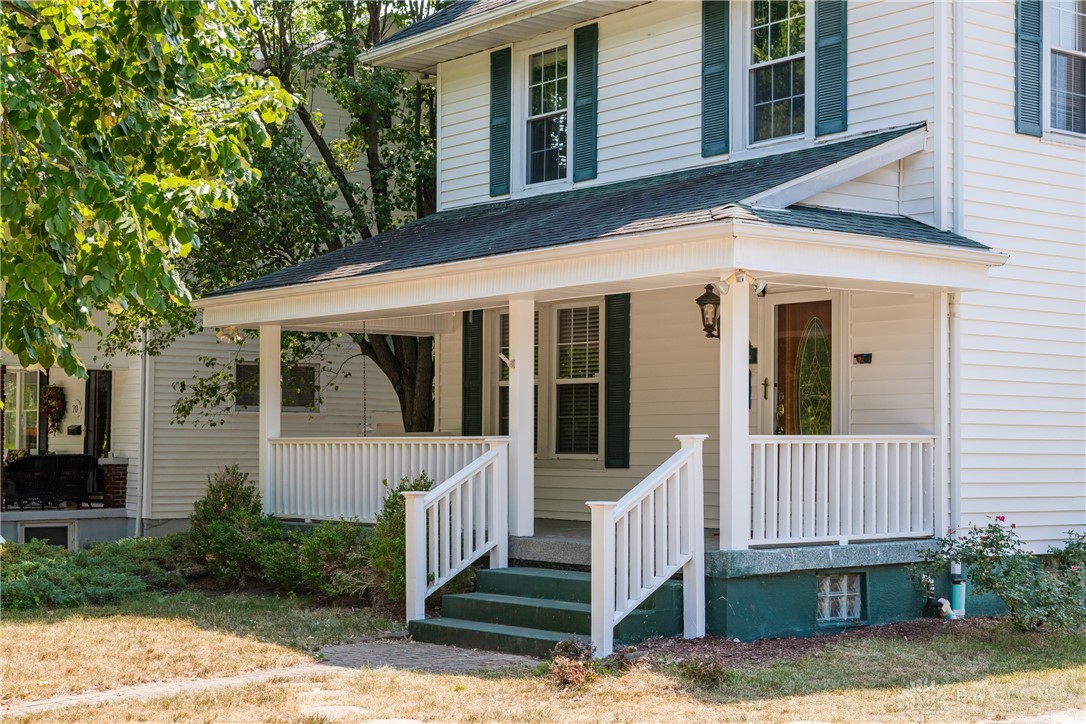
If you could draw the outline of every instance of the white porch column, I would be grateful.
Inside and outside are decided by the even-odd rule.
[[[727,294],[722,294],[719,323],[720,335],[720,511],[720,549],[745,549],[749,546],[751,507],[751,460],[748,405],[749,389],[749,328],[750,286],[743,273],[738,273]]]
[[[510,465],[509,498],[509,534],[515,536],[531,536],[534,532],[534,436],[535,414],[534,387],[535,307],[533,299],[516,298],[510,300],[509,309],[510,344],[509,397]]]
[[[279,438],[281,433],[281,329],[279,325],[260,325],[259,340],[259,478],[265,512],[275,511],[273,495],[274,468],[270,440]]]

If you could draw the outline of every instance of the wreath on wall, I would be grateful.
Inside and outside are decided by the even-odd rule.
[[[50,385],[41,390],[39,409],[41,415],[45,416],[49,434],[56,434],[59,430],[65,416],[66,408],[66,401],[64,389],[58,385]]]

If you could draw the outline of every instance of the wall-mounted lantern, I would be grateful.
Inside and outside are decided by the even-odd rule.
[[[719,338],[718,330],[720,302],[720,297],[714,290],[714,284],[707,284],[705,287],[705,292],[698,297],[696,301],[701,313],[701,318],[704,330],[707,338]]]

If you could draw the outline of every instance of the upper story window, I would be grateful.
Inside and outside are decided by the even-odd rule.
[[[1086,3],[1081,0],[1057,0],[1052,6],[1053,33],[1051,47],[1051,127],[1055,130],[1086,134]]]
[[[567,45],[555,48],[531,55],[529,59],[528,109],[527,132],[527,184],[533,184],[567,178],[568,78],[568,58]]]
[[[805,87],[806,9],[804,0],[756,0],[752,3],[750,71],[752,142],[757,142],[805,133]]]

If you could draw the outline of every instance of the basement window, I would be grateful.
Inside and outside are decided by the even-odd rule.
[[[862,574],[855,573],[816,575],[818,593],[817,604],[817,622],[822,623],[830,623],[859,620],[862,612]]]

